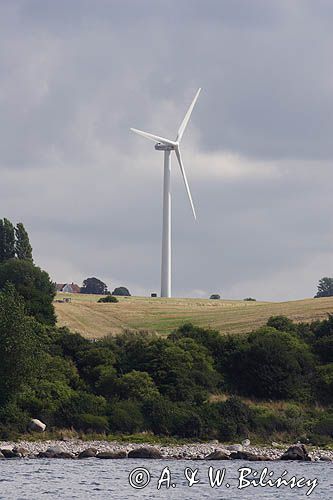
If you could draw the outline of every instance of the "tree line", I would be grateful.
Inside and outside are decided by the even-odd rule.
[[[217,331],[185,324],[166,337],[161,337],[145,332],[130,332],[92,342],[65,328],[58,328],[53,308],[54,286],[48,274],[33,263],[31,251],[29,258],[19,258],[17,252],[0,263],[0,437],[6,438],[25,431],[30,418],[40,418],[51,429],[72,428],[80,432],[131,434],[146,431],[159,435],[189,438],[231,440],[254,436],[264,439],[285,436],[321,444],[329,441],[333,433],[333,314],[326,319],[309,323],[295,323],[283,316],[271,317],[265,326],[246,335],[222,335]]]

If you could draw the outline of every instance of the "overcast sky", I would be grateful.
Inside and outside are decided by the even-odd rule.
[[[320,277],[333,274],[333,56],[333,2],[327,0],[0,0],[0,216],[24,223],[29,232],[36,263],[47,270],[55,282],[81,282],[87,276],[98,276],[112,289],[118,285],[128,286],[134,295],[160,291],[163,154],[154,150],[154,144],[129,132],[131,126],[173,139],[198,86],[203,89],[183,139],[183,158],[198,216],[194,222],[176,161],[172,166],[173,214],[173,295],[178,296],[205,297],[218,292],[225,298],[254,297],[265,300],[287,300],[313,296]]]

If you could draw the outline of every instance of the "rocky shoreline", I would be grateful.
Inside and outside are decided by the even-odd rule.
[[[0,458],[4,459],[23,458],[67,458],[71,459],[84,458],[114,459],[127,458],[154,458],[194,460],[221,460],[240,459],[252,461],[288,460],[319,461],[333,461],[333,451],[313,448],[309,452],[304,445],[300,444],[275,447],[263,446],[251,446],[249,442],[241,444],[225,445],[216,441],[205,443],[197,443],[178,445],[156,445],[152,446],[142,444],[101,441],[64,440],[40,441],[31,442],[22,440],[18,442],[10,442],[0,441]]]

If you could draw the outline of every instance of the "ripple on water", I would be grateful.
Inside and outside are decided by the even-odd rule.
[[[270,500],[275,499],[292,500],[306,499],[306,488],[296,490],[253,487],[238,491],[238,468],[248,466],[259,473],[266,466],[274,472],[273,479],[278,477],[284,470],[288,470],[288,478],[294,475],[311,479],[318,477],[319,485],[310,496],[311,500],[331,500],[333,488],[332,482],[333,464],[328,462],[305,463],[281,462],[258,463],[237,461],[227,462],[210,462],[174,460],[142,460],[110,461],[106,464],[101,461],[90,461],[88,465],[78,461],[40,459],[36,460],[1,462],[0,473],[0,500],[38,500],[39,498],[69,500],[77,499],[82,500],[111,498],[115,500],[132,500],[151,499],[181,500],[185,499],[202,500],[210,499],[253,500],[253,495],[258,500]],[[151,481],[144,490],[133,489],[128,482],[129,472],[136,467],[146,467],[151,472]],[[231,485],[228,490],[224,484],[219,488],[211,488],[208,483],[208,470],[209,466],[226,470],[227,481]],[[166,466],[170,469],[175,488],[157,490],[157,483],[162,470]],[[198,469],[199,484],[188,487],[184,474],[185,467],[189,467],[193,470]]]

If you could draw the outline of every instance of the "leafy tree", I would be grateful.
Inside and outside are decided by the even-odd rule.
[[[243,350],[235,354],[234,366],[238,367],[237,372],[237,382],[239,390],[244,394],[260,398],[285,399],[309,399],[311,384],[314,371],[314,359],[307,345],[291,333],[280,332],[272,328],[264,327],[248,336],[247,345]]]
[[[328,319],[327,319],[320,321],[314,322],[311,324],[311,328],[314,333],[316,338],[319,338],[327,336],[333,335],[333,314],[328,314]]]
[[[81,293],[87,294],[91,294],[106,295],[108,292],[107,285],[103,282],[97,278],[93,277],[84,280],[83,285],[81,289]]]
[[[117,432],[121,432],[129,434],[140,432],[145,430],[145,423],[143,415],[141,409],[141,405],[137,401],[129,400],[124,400],[114,404],[111,409],[111,413],[109,421],[111,430]]]
[[[53,301],[55,294],[55,286],[51,281],[47,272],[43,271],[28,260],[10,259],[0,264],[0,290],[4,288],[5,284],[9,282],[13,284],[18,292],[24,299],[26,309],[28,314],[33,316],[40,322],[51,325],[55,325],[56,319],[53,305]]]
[[[106,348],[93,345],[89,349],[85,349],[78,357],[78,360],[77,364],[81,375],[85,381],[93,387],[103,374],[106,368],[112,368],[115,362],[115,356],[111,349]]]
[[[319,280],[317,295],[316,293],[315,298],[326,297],[328,297],[333,296],[333,278],[325,277]]]
[[[274,328],[277,330],[287,332],[291,332],[295,331],[295,326],[292,320],[291,320],[285,316],[281,315],[277,316],[273,316],[269,318],[267,322],[267,326]]]
[[[7,284],[2,292],[0,292],[0,406],[6,402],[20,391],[23,385],[29,383],[36,374],[40,366],[41,339],[43,334],[42,328],[33,318],[26,316],[23,300],[18,295],[13,285]]]
[[[32,248],[30,243],[28,234],[23,224],[24,223],[18,223],[15,229],[15,237],[16,235],[15,248],[16,256],[18,259],[22,259],[33,260],[32,255]]]
[[[218,412],[220,417],[221,425],[219,434],[219,438],[223,441],[229,441],[241,437],[246,437],[249,432],[251,424],[251,409],[237,397],[233,396],[226,401],[218,404],[217,405]]]
[[[126,287],[120,286],[122,287],[117,287],[113,290],[112,295],[117,296],[115,295],[122,296],[131,296],[131,295],[129,291]]]
[[[134,370],[126,374],[121,377],[117,385],[117,391],[119,395],[122,399],[135,399],[141,401],[148,399],[152,399],[158,396],[159,392],[151,376],[146,372],[140,372]]]
[[[7,219],[0,219],[0,262],[3,262],[7,260],[15,257],[15,233],[13,224]]]

